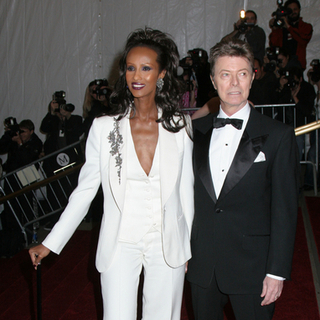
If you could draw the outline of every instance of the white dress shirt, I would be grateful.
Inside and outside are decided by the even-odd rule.
[[[224,127],[215,129],[212,131],[211,142],[210,140],[209,158],[210,168],[216,196],[218,198],[228,172],[234,157],[248,120],[250,113],[250,107],[248,102],[244,107],[230,117],[226,115],[220,107],[218,118],[234,118],[243,120],[243,124],[240,130],[229,124]]]

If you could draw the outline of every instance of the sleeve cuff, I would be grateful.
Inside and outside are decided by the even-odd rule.
[[[283,281],[287,279],[279,276],[278,276],[270,274],[267,274],[267,276],[274,279]]]

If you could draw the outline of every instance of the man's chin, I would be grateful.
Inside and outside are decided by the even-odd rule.
[[[298,21],[300,16],[298,15],[293,17],[289,16],[288,18],[290,22],[294,23]]]

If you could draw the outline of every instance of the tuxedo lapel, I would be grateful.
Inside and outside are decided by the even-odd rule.
[[[109,170],[109,180],[111,191],[113,195],[119,209],[122,213],[123,209],[126,188],[127,168],[127,140],[128,130],[130,130],[129,120],[128,117],[125,117],[119,121],[119,133],[122,137],[122,141],[123,141],[120,145],[119,150],[119,154],[113,155],[110,153]],[[122,160],[121,167],[120,169],[119,164],[117,161],[117,156],[120,154],[121,161]],[[109,143],[108,149],[107,147],[107,152],[110,152],[111,148]]]
[[[248,171],[250,169],[268,137],[268,134],[264,134],[262,130],[262,126],[260,123],[259,116],[257,115],[257,111],[251,108],[250,116],[245,130],[241,139],[237,150],[227,175],[219,196],[219,199],[223,198],[226,194],[232,190]]]
[[[199,176],[206,189],[208,193],[211,197],[214,202],[218,201],[217,200],[216,195],[213,184],[209,161],[209,150],[211,137],[213,128],[212,123],[213,125],[213,117],[209,117],[203,120],[207,121],[201,126],[201,130],[195,130],[194,135],[194,157],[195,165],[197,169]]]

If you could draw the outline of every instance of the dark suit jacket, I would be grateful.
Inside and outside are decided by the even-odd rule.
[[[263,279],[267,273],[290,279],[291,265],[294,245],[298,200],[298,177],[299,166],[295,136],[292,128],[261,114],[252,108],[248,122],[218,199],[216,197],[210,171],[208,152],[212,130],[213,118],[217,115],[209,115],[194,121],[194,155],[195,193],[195,213],[191,238],[192,258],[189,262],[188,269],[188,280],[203,287],[207,287],[212,279],[214,271],[221,291],[227,294],[246,294],[261,293]],[[261,150],[265,155],[266,161],[254,162]]]

